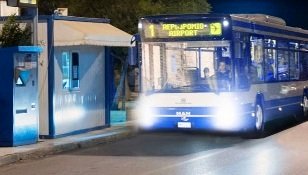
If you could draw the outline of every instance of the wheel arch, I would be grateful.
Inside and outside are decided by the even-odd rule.
[[[255,105],[260,104],[264,109],[264,94],[262,92],[258,92],[256,95],[255,101]]]
[[[308,87],[306,85],[303,90],[303,96],[306,96],[304,95],[308,96]]]

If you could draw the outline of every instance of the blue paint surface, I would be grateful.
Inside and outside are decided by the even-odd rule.
[[[180,122],[184,122],[181,116],[176,113],[179,112],[184,114],[189,113],[186,117],[186,121],[191,123],[191,128],[184,130],[204,130],[225,131],[225,128],[221,128],[215,124],[216,116],[218,110],[222,110],[225,108],[201,107],[155,107],[157,108],[152,108],[155,121],[151,127],[145,129],[155,130],[158,129],[170,129],[175,130],[179,129],[177,125],[179,121]],[[300,105],[302,97],[301,96],[292,97],[268,101],[263,102],[264,106],[265,119],[267,122],[270,121],[300,113],[302,109]],[[238,125],[233,128],[229,128],[226,130],[235,131],[248,130],[254,127],[255,118],[251,116],[251,113],[254,112],[254,106],[251,104],[247,104],[239,106],[239,111],[236,116],[239,120]],[[206,117],[201,115],[209,115]]]
[[[16,146],[28,144],[36,143],[38,139],[38,115],[33,115],[35,116],[29,114],[30,110],[26,108],[20,108],[15,100],[19,102],[31,101],[22,97],[17,97],[16,95],[17,91],[16,88],[21,88],[18,92],[23,95],[23,94],[28,95],[25,87],[14,87],[14,65],[14,54],[19,53],[38,53],[42,51],[42,47],[30,46],[17,46],[19,47],[2,48],[0,51],[1,58],[0,59],[1,81],[2,84],[0,94],[0,101],[1,105],[0,116],[0,146]],[[36,77],[36,83],[37,81],[37,75],[35,74],[32,78]],[[27,79],[28,75],[22,76]],[[37,72],[37,66],[35,70],[32,72]],[[32,101],[37,104],[38,104],[38,101]],[[29,87],[35,85],[29,84]],[[31,106],[31,102],[29,102],[29,106]],[[22,111],[19,113],[16,111]]]
[[[182,130],[196,130],[217,131],[240,131],[249,130],[253,128],[253,125],[255,121],[254,118],[246,116],[248,117],[242,117],[242,122],[238,125],[236,127],[224,128],[217,127],[215,123],[215,118],[194,117],[187,117],[188,121],[186,121],[191,123],[191,128],[184,129],[182,128],[178,128],[178,122],[183,122],[180,117],[163,117],[157,118],[154,124],[149,128],[143,128],[146,130],[157,130],[161,129]]]

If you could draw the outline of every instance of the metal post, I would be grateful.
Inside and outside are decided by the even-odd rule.
[[[32,9],[34,17],[33,18],[33,45],[38,45],[38,9],[39,8],[36,7],[32,8],[33,10]]]

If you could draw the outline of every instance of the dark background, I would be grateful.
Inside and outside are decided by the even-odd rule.
[[[308,0],[208,0],[212,7],[212,13],[231,13],[229,14],[238,13],[260,13],[279,17],[285,20],[288,26],[299,27],[308,30]]]

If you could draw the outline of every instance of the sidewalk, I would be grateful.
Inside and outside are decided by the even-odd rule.
[[[82,148],[85,148],[97,145],[116,141],[122,139],[134,136],[135,135],[135,131],[133,127],[132,123],[120,126],[113,126],[109,128],[94,131],[82,134],[70,136],[65,137],[56,139],[40,139],[37,144],[28,145],[16,147],[0,147],[0,166],[10,164],[21,160],[34,159],[50,155]]]

